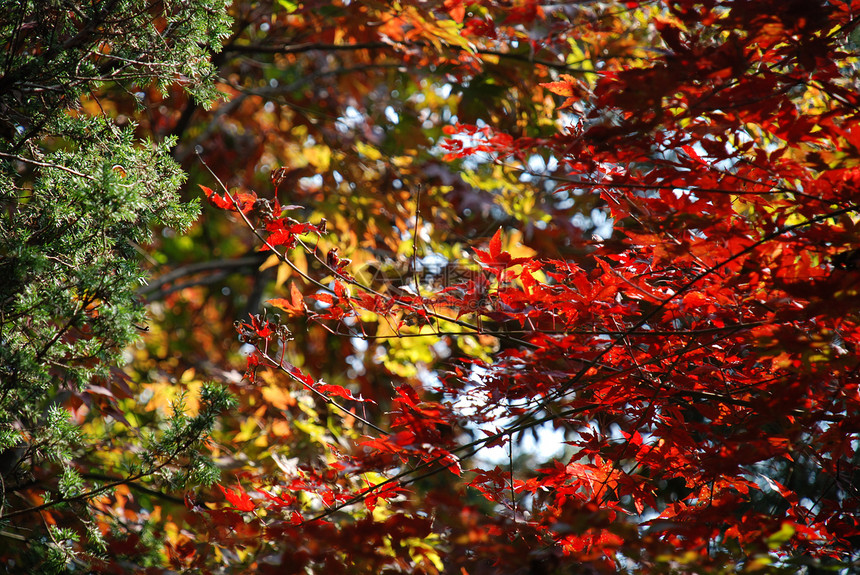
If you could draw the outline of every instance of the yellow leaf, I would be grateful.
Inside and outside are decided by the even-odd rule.
[[[247,418],[240,426],[240,432],[232,439],[236,443],[242,443],[247,441],[256,436],[260,432],[256,418]]]
[[[304,250],[298,249],[293,251],[290,255],[290,260],[295,267],[298,273],[303,275],[307,275],[308,269],[307,259]]]
[[[504,249],[510,254],[512,258],[531,258],[536,256],[538,252],[527,246],[522,244],[522,233],[518,230],[513,230],[507,233],[506,244]]]
[[[318,169],[319,171],[324,172],[328,170],[330,166],[331,156],[331,151],[328,146],[320,145],[304,148],[304,156],[310,165],[311,165]]]
[[[363,142],[357,142],[355,145],[356,151],[370,160],[375,161],[381,159],[382,155],[380,151],[376,148],[370,145]]]
[[[280,288],[284,284],[291,274],[292,270],[288,264],[282,263],[277,270],[276,284],[276,288]]]
[[[276,253],[272,253],[263,263],[260,267],[258,271],[263,271],[279,264],[280,260],[280,256]]]

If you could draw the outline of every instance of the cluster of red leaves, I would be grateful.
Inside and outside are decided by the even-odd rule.
[[[860,531],[857,436],[860,425],[860,297],[855,259],[860,196],[858,93],[847,86],[845,36],[856,27],[858,2],[666,2],[667,17],[655,24],[666,50],[642,67],[604,71],[593,83],[567,75],[544,85],[548,93],[564,97],[558,108],[578,110],[552,137],[536,140],[482,126],[456,125],[443,145],[451,161],[479,153],[527,167],[533,154],[549,154],[558,162],[553,193],[562,198],[584,192],[598,195],[614,227],[612,238],[589,243],[585,256],[518,258],[503,250],[504,233],[493,234],[486,250],[474,249],[482,276],[428,295],[382,293],[351,278],[341,260],[320,262],[320,269],[334,280],[308,296],[322,306],[311,318],[336,330],[359,321],[361,310],[378,314],[401,328],[406,314],[462,330],[463,336],[490,337],[498,346],[489,359],[466,359],[428,391],[399,385],[385,402],[390,408],[351,450],[331,445],[337,462],[322,470],[304,470],[276,496],[223,490],[233,508],[251,512],[259,505],[288,514],[265,527],[286,534],[330,529],[323,520],[335,511],[362,501],[371,513],[386,498],[394,511],[405,488],[445,468],[461,474],[460,462],[484,446],[509,442],[516,436],[547,422],[565,431],[569,453],[522,478],[503,468],[469,467],[462,484],[474,489],[506,518],[500,530],[554,545],[581,561],[606,566],[622,554],[659,571],[661,555],[693,554],[701,566],[773,553],[786,562],[798,556],[852,561]],[[347,388],[322,384],[277,360],[260,344],[251,362],[281,370],[325,396],[358,401]],[[269,247],[295,248],[295,237],[321,229],[276,217],[265,222]],[[423,520],[403,515],[373,529],[373,535],[423,531]],[[497,430],[465,445],[457,429],[494,421]],[[323,507],[316,520],[302,519],[303,500],[292,491],[317,496]],[[206,192],[219,207],[248,212],[252,197],[225,198]],[[358,489],[347,480],[369,472],[386,474],[384,482]],[[508,19],[535,18],[536,3],[522,3]],[[471,395],[484,402],[468,414],[453,406]],[[306,311],[303,296],[294,291],[281,307]],[[463,3],[447,2],[452,17],[463,19]],[[476,22],[469,33],[490,35],[494,29]],[[258,338],[272,338],[264,326],[253,326]],[[339,534],[373,521],[371,515]]]

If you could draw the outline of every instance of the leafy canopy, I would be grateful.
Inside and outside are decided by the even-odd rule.
[[[156,414],[210,377],[227,382],[240,403],[214,430],[207,448],[223,472],[218,488],[193,490],[180,502],[119,493],[109,504],[128,513],[128,538],[115,540],[125,559],[156,570],[254,572],[628,572],[633,573],[806,572],[857,567],[857,181],[857,2],[768,0],[631,2],[307,2],[231,4],[233,28],[213,62],[225,100],[207,111],[178,87],[140,86],[137,108],[116,85],[105,85],[81,104],[93,117],[137,122],[137,135],[175,143],[172,153],[207,197],[200,223],[184,236],[165,232],[148,251],[156,278],[141,289],[155,321],[127,369],[131,389]],[[152,543],[153,524],[165,533],[163,545]]]
[[[550,5],[483,2],[283,4],[257,21],[257,11],[237,5],[237,19],[248,23],[223,49],[240,57],[222,68],[235,105],[221,117],[190,109],[199,126],[184,146],[201,145],[217,180],[206,175],[203,191],[267,258],[253,280],[271,307],[238,323],[239,339],[251,353],[241,388],[246,419],[234,422],[239,444],[227,451],[254,461],[222,489],[227,508],[201,509],[196,528],[217,534],[224,524],[234,528],[226,541],[245,550],[233,566],[290,565],[297,570],[511,571],[540,564],[546,571],[714,572],[852,567],[856,558],[857,292],[856,2],[622,2]],[[530,434],[557,448],[535,453],[523,448]],[[204,564],[205,551],[188,545],[185,565]]]

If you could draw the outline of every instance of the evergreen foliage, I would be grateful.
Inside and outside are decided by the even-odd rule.
[[[124,470],[96,454],[103,446],[117,440],[118,429],[135,438],[139,432],[113,407],[128,391],[119,373],[123,350],[146,330],[146,313],[135,291],[145,282],[139,263],[141,245],[149,241],[156,225],[185,230],[195,219],[200,207],[180,201],[178,190],[185,176],[168,154],[172,142],[137,141],[133,125],[122,126],[106,113],[94,118],[81,110],[80,100],[110,82],[132,95],[141,87],[181,84],[199,101],[209,103],[216,97],[209,58],[229,29],[230,22],[224,2],[111,0],[79,2],[3,0],[0,4],[0,36],[3,48],[0,76],[0,391],[0,532],[0,546],[19,545],[15,522],[34,521],[37,531],[18,560],[43,572],[86,566],[104,550],[100,532],[87,526],[90,509],[82,503],[122,483],[158,475],[173,489],[191,481],[210,483],[218,479],[214,468],[198,448],[213,426],[216,414],[230,405],[229,395],[218,387],[206,387],[197,414],[189,415],[181,402],[129,451]],[[36,510],[66,506],[81,518],[80,526],[45,529]],[[99,417],[110,414],[99,436],[82,434],[80,425],[87,415]]]

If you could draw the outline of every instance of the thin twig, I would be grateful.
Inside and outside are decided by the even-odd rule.
[[[36,160],[12,154],[0,152],[0,157],[2,157],[42,167],[55,169],[67,172],[68,173],[94,181],[94,177],[77,171],[71,168],[65,166]]]
[[[295,381],[302,384],[305,388],[315,394],[327,403],[347,415],[356,419],[370,428],[384,435],[390,435],[390,432],[376,425],[364,418],[354,413],[330,397],[302,379],[299,375],[284,367],[284,361],[277,361],[266,353],[258,348],[263,358],[267,360],[271,366],[275,367],[288,375]]]

